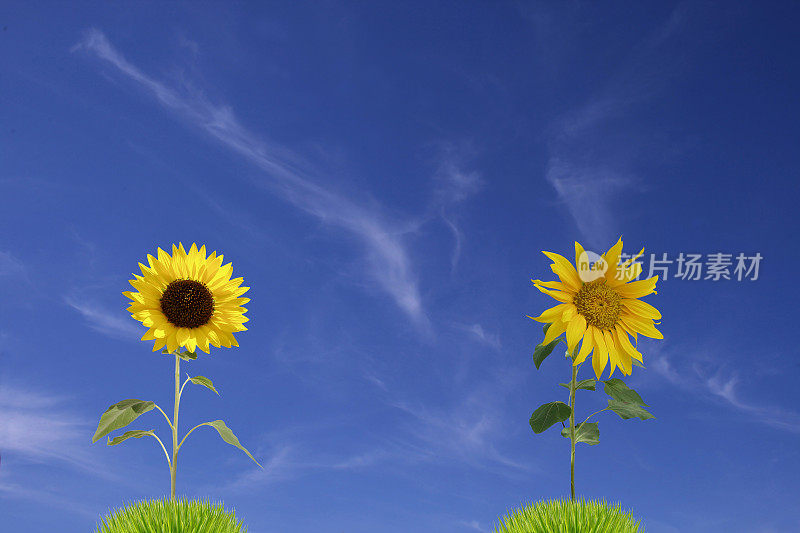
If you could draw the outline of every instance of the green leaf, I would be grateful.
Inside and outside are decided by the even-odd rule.
[[[654,416],[639,405],[628,403],[613,399],[609,399],[609,408],[616,413],[623,419],[628,419],[637,417],[643,420],[656,418]]]
[[[596,383],[594,379],[584,379],[576,382],[576,390],[580,390],[583,389],[588,390],[595,391],[595,387]],[[570,388],[569,383],[560,383],[558,384],[568,389]]]
[[[614,399],[619,401],[643,406],[647,406],[637,392],[630,388],[621,380],[617,378],[613,378],[609,380],[602,380],[604,384],[604,391]]]
[[[568,405],[561,401],[557,401],[542,405],[534,411],[530,419],[530,425],[535,434],[541,433],[553,425],[568,419],[572,411]]]
[[[633,365],[643,368],[646,368],[645,365],[644,365],[637,360],[632,358],[631,357],[631,361]]]
[[[197,359],[197,355],[196,352],[193,352],[186,350],[179,352],[178,355],[181,359],[188,361]]]
[[[113,431],[128,425],[139,416],[153,409],[155,406],[154,402],[135,399],[127,399],[110,406],[102,415],[95,433],[92,440],[93,443]]]
[[[576,429],[576,433],[575,437],[576,443],[583,442],[592,445],[599,444],[599,432],[598,423],[593,423],[585,422],[578,425]],[[561,432],[562,436],[570,439],[570,432],[571,426],[564,427]]]
[[[214,387],[212,382],[210,379],[203,376],[196,376],[189,378],[192,383],[195,384],[201,385],[211,390],[219,395],[218,391]]]
[[[116,445],[130,438],[140,438],[148,435],[155,436],[154,430],[133,430],[125,432],[123,435],[111,439],[110,436],[106,445],[110,446]]]
[[[238,439],[222,420],[215,420],[217,421],[203,423],[216,429],[222,439],[226,442],[238,448],[243,451],[257,464],[262,468],[264,468],[255,459],[246,448],[242,446]]]
[[[536,346],[533,356],[533,360],[536,367],[538,369],[545,358],[551,354],[553,350],[563,339],[559,337],[546,345],[540,344]],[[544,333],[546,333],[551,324],[544,324]]]

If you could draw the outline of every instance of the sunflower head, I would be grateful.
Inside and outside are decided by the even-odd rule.
[[[592,365],[599,380],[607,362],[611,365],[610,376],[618,366],[625,375],[631,375],[633,360],[642,363],[642,355],[637,349],[637,334],[663,340],[663,335],[654,327],[661,315],[658,309],[638,299],[655,291],[658,276],[642,280],[634,281],[641,273],[641,264],[634,261],[643,254],[644,249],[623,264],[619,264],[623,244],[621,238],[610,250],[598,258],[596,265],[606,270],[597,270],[587,275],[587,253],[579,243],[575,241],[575,266],[563,256],[550,252],[543,252],[553,263],[550,269],[558,276],[559,281],[531,280],[539,290],[560,302],[537,317],[530,317],[537,321],[550,324],[543,343],[548,344],[565,332],[569,353],[574,354],[577,348],[577,356],[573,357],[573,365],[579,365],[592,353]],[[629,335],[634,337],[634,344],[629,340]]]
[[[209,354],[209,346],[222,347],[239,346],[232,332],[248,330],[242,324],[250,320],[243,314],[248,310],[241,306],[251,300],[241,297],[250,287],[239,287],[244,278],[231,279],[232,263],[222,266],[223,255],[216,256],[216,251],[206,258],[205,245],[198,250],[194,242],[187,253],[180,242],[177,248],[173,243],[171,256],[158,247],[157,258],[147,254],[149,267],[139,264],[143,276],[133,274],[135,279],[128,281],[138,292],[126,291],[122,293],[132,301],[127,310],[148,329],[141,340],[155,340],[153,351],[166,347],[171,353],[184,346],[193,353],[197,347]]]

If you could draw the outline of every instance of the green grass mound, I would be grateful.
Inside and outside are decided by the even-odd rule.
[[[113,510],[106,516],[102,518],[102,523],[98,525],[96,533],[246,533],[247,529],[235,516],[235,512],[226,512],[222,504],[211,504],[207,502],[182,498],[174,503],[168,500],[148,500],[135,502],[125,507]]]
[[[499,523],[493,533],[644,533],[644,529],[640,529],[639,521],[635,521],[631,515],[622,513],[619,505],[613,508],[608,507],[604,499],[600,502],[586,502],[581,497],[577,502],[561,499],[524,505],[520,508],[499,519]]]

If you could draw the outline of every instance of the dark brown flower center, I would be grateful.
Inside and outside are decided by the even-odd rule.
[[[214,308],[214,301],[211,291],[200,281],[179,279],[170,283],[164,291],[160,300],[161,309],[168,321],[176,327],[197,328],[209,322],[213,314]]]
[[[603,330],[609,330],[616,324],[622,307],[621,296],[613,289],[606,285],[606,280],[603,278],[584,284],[574,298],[573,302],[577,309],[578,313],[585,317],[587,323]]]

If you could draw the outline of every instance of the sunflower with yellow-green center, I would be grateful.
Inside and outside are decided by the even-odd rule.
[[[618,366],[625,375],[631,375],[633,358],[642,364],[642,354],[638,351],[637,333],[652,338],[663,339],[663,335],[655,327],[662,315],[655,307],[638,299],[654,292],[658,276],[642,280],[634,281],[641,274],[641,264],[633,262],[642,255],[644,249],[623,264],[619,264],[623,244],[621,237],[616,244],[601,257],[607,267],[606,272],[589,282],[584,282],[575,267],[564,256],[546,251],[542,252],[552,261],[551,270],[558,276],[560,281],[531,280],[538,289],[562,303],[544,311],[539,317],[528,317],[537,321],[551,324],[547,330],[543,344],[548,344],[564,333],[570,355],[580,345],[577,356],[573,358],[573,365],[581,364],[591,353],[593,367],[598,380],[609,361],[611,366],[610,377]],[[582,257],[585,264],[584,248],[575,241],[575,265],[581,268]],[[636,346],[628,338],[633,335]]]
[[[153,351],[166,347],[171,354],[183,346],[193,353],[197,347],[209,354],[209,346],[224,347],[239,346],[232,332],[248,330],[242,324],[250,320],[243,314],[248,310],[241,306],[249,302],[249,298],[240,298],[250,287],[239,287],[244,278],[231,279],[232,263],[222,266],[224,256],[213,252],[207,258],[205,245],[198,250],[194,242],[187,253],[180,242],[177,248],[173,243],[171,256],[159,247],[156,258],[148,254],[149,267],[139,263],[142,275],[133,274],[136,279],[128,281],[138,292],[126,291],[122,293],[133,302],[127,309],[133,318],[140,321],[148,330],[140,340],[155,340]]]

